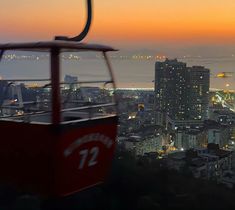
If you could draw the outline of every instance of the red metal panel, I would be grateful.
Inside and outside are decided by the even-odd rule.
[[[0,158],[1,171],[0,176],[0,183],[11,185],[17,189],[25,191],[33,192],[43,194],[49,194],[52,182],[53,177],[52,158],[52,149],[55,145],[55,140],[54,134],[50,125],[34,125],[34,124],[0,121],[1,135]]]
[[[91,125],[80,128],[74,128],[69,131],[62,134],[58,146],[57,154],[55,159],[56,163],[55,178],[56,194],[62,196],[70,194],[100,183],[103,182],[106,177],[113,157],[115,146],[115,142],[117,130],[116,122],[114,121],[108,124],[101,120],[99,125]]]
[[[64,196],[84,189],[103,182],[110,167],[114,152],[115,146],[115,141],[117,130],[117,117],[107,119],[102,119],[91,121],[67,124],[65,130],[62,124],[57,126],[49,125],[41,125],[18,122],[12,122],[0,121],[1,135],[5,138],[1,138],[0,157],[1,172],[0,175],[0,183],[8,184],[19,190],[36,193],[43,195]]]

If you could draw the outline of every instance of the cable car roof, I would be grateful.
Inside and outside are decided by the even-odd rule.
[[[25,43],[12,43],[0,44],[0,50],[16,50],[29,51],[48,52],[52,49],[59,49],[63,52],[70,51],[100,51],[104,52],[111,51],[117,51],[117,50],[111,47],[105,45],[95,44],[88,44],[79,42],[71,41],[63,41],[55,40],[53,41],[31,42]]]

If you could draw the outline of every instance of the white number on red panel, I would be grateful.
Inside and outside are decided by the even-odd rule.
[[[99,162],[97,162],[97,157],[99,153],[99,148],[97,147],[93,147],[93,148],[89,150],[90,149],[81,150],[80,153],[79,152],[81,158],[80,159],[79,168],[80,170],[84,168],[84,167],[86,163],[88,167],[90,167],[95,165]],[[90,158],[87,157],[89,156]]]

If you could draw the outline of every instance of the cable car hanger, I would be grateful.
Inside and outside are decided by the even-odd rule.
[[[79,42],[83,40],[85,38],[89,31],[91,25],[92,17],[92,0],[87,0],[87,21],[85,26],[83,30],[80,34],[76,36],[71,38],[64,36],[55,36],[55,40],[71,41],[75,41]]]
[[[64,36],[55,36],[55,40],[72,41],[80,42],[81,41],[86,37],[89,31],[91,25],[92,17],[92,0],[87,0],[87,21],[85,26],[83,30],[80,34],[76,36],[71,38]],[[4,54],[4,50],[0,50],[0,61],[1,61]]]

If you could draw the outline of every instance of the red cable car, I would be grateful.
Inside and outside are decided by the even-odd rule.
[[[42,195],[65,196],[85,189],[103,182],[111,163],[115,148],[115,142],[117,131],[116,103],[112,92],[115,87],[112,71],[107,55],[107,51],[115,51],[111,47],[100,45],[85,44],[69,40],[56,40],[47,42],[0,44],[1,59],[0,66],[0,75],[4,77],[0,81],[0,127],[1,137],[0,150],[0,162],[1,168],[0,183],[8,184],[25,192],[34,192]],[[108,67],[109,79],[100,80],[100,75],[96,75],[96,69],[91,69],[91,80],[82,80],[82,73],[75,77],[64,75],[66,79],[62,82],[61,77],[64,67],[71,67],[67,62],[76,60],[79,68],[85,59],[92,63],[96,59],[100,59]],[[31,77],[22,78],[21,73],[14,74],[20,78],[12,78],[9,72],[13,69],[6,67],[9,63],[20,62],[21,58],[35,62],[47,61],[49,65],[49,78],[32,79]],[[95,52],[95,57],[88,57],[86,52]],[[76,53],[83,53],[85,57],[80,57]],[[18,51],[23,52],[23,56],[18,56]],[[6,52],[15,51],[14,56]],[[85,79],[87,69],[82,72]],[[111,84],[113,88],[105,88]],[[41,57],[41,53],[47,54]],[[102,54],[97,57],[97,53]],[[18,68],[20,65],[14,64]],[[1,63],[3,67],[1,72]],[[3,72],[7,69],[6,74]],[[30,94],[31,98],[27,99]]]
[[[0,129],[2,138],[0,149],[0,163],[1,167],[0,180],[17,186],[21,189],[27,189],[39,192],[60,195],[66,195],[83,189],[103,181],[108,168],[111,162],[115,146],[115,141],[117,130],[117,118],[115,110],[115,102],[107,103],[104,99],[104,102],[73,100],[73,106],[66,108],[63,103],[65,97],[63,91],[67,90],[60,86],[68,84],[60,82],[60,53],[66,51],[101,51],[103,54],[111,75],[112,73],[106,52],[114,50],[109,47],[98,45],[93,45],[62,41],[21,44],[12,44],[0,45],[0,50],[46,51],[50,53],[51,71],[51,78],[49,83],[43,87],[51,87],[51,108],[48,108],[49,101],[43,98],[39,101],[22,102],[19,96],[12,101],[16,103],[2,103],[0,121]],[[8,80],[1,80],[0,83],[7,85],[19,82],[29,82],[34,81],[31,79],[12,79]],[[103,83],[101,84],[113,83],[113,79],[104,81],[83,81],[71,84],[84,84]],[[77,91],[88,87],[79,87]]]

